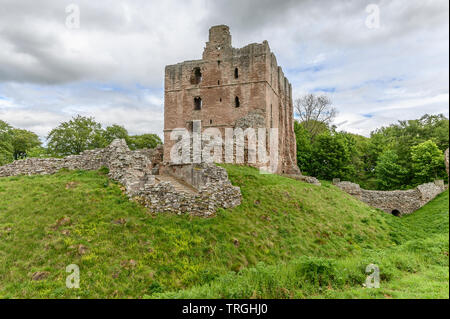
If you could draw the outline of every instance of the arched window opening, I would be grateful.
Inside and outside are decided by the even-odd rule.
[[[194,100],[194,110],[201,110],[202,108],[202,99],[199,97],[195,97]]]
[[[239,77],[239,72],[238,68],[235,68],[234,75],[235,79],[238,79]]]
[[[193,69],[193,73],[191,79],[191,83],[194,84],[199,84],[202,80],[202,75],[200,67],[197,67]]]
[[[235,99],[235,106],[236,108],[240,107],[240,102],[239,97],[236,96]]]
[[[400,217],[401,215],[400,211],[395,209],[392,211],[392,215],[397,216],[395,217]]]

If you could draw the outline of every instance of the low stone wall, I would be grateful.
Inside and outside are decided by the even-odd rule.
[[[281,174],[281,176],[282,176],[300,181],[312,184],[317,186],[321,186],[321,185],[320,181],[316,178],[315,177],[307,176],[300,174]]]
[[[238,206],[241,202],[241,195],[239,187],[232,186],[224,169],[212,164],[172,166],[163,166],[162,161],[162,146],[152,150],[143,150],[131,151],[124,140],[115,140],[108,148],[87,151],[75,156],[71,156],[61,159],[42,159],[34,158],[16,161],[0,168],[0,177],[23,175],[40,175],[53,174],[63,168],[71,170],[97,170],[106,166],[109,170],[109,177],[121,183],[124,187],[128,196],[141,202],[153,212],[170,212],[179,214],[186,213],[198,216],[211,216],[220,208],[228,208]],[[170,179],[166,174],[170,173]]]
[[[389,213],[399,216],[412,213],[433,199],[445,190],[445,187],[442,181],[437,181],[434,183],[423,184],[412,190],[378,191],[367,190],[360,188],[360,185],[349,182],[341,182],[337,181],[335,185],[344,191],[373,207],[377,208]]]
[[[67,157],[63,159],[49,158],[33,158],[22,160],[17,160],[10,164],[0,167],[0,177],[14,176],[19,175],[40,175],[53,174],[59,170],[64,168],[72,170],[82,169],[85,170],[95,170],[99,169],[106,164],[103,152],[103,150],[95,150],[91,151],[86,151],[80,155]]]

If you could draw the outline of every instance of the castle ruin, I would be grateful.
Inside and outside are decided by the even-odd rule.
[[[131,151],[124,140],[116,140],[107,148],[88,151],[61,159],[51,158],[33,158],[22,160],[0,167],[0,177],[23,175],[42,175],[55,173],[61,169],[99,170],[102,166],[109,168],[109,177],[121,183],[128,196],[142,203],[153,212],[167,212],[208,217],[213,215],[220,208],[230,208],[238,206],[241,202],[242,197],[239,187],[232,186],[225,169],[204,161],[178,164],[173,163],[170,157],[172,148],[177,141],[171,140],[170,135],[175,130],[184,129],[192,134],[194,126],[199,125],[205,129],[214,127],[223,133],[228,128],[247,130],[249,128],[276,129],[278,138],[276,152],[277,164],[275,173],[284,174],[318,184],[315,179],[301,176],[296,161],[296,146],[293,121],[292,87],[284,75],[266,41],[261,44],[252,44],[240,49],[231,47],[231,36],[227,25],[211,27],[209,38],[204,51],[202,60],[190,61],[166,67],[165,74],[165,115],[164,146],[151,150],[143,150]],[[256,162],[254,166],[259,167],[267,164]],[[243,147],[249,152],[248,144]]]
[[[206,44],[201,60],[189,61],[167,66],[165,70],[164,141],[164,158],[167,163],[173,162],[171,158],[171,150],[176,142],[169,137],[174,130],[185,129],[192,132],[195,123],[204,129],[211,128],[218,128],[225,137],[225,128],[255,128],[278,129],[277,169],[272,173],[287,174],[300,174],[296,159],[296,142],[294,132],[294,127],[292,93],[292,86],[277,63],[276,57],[271,51],[267,40],[260,44],[251,44],[239,49],[232,47],[231,35],[228,26],[220,25],[212,27],[209,31],[209,40]],[[257,162],[252,166],[261,167],[262,163]]]

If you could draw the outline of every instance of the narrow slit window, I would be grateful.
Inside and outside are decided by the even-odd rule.
[[[240,78],[239,77],[239,72],[238,68],[235,68],[234,73],[235,80],[236,79]]]
[[[236,108],[240,107],[240,102],[239,97],[236,96],[235,99],[235,106]]]
[[[194,100],[194,110],[201,110],[202,108],[202,99],[199,97],[195,97]]]

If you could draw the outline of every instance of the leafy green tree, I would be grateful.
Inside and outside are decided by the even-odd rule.
[[[387,150],[380,155],[375,170],[378,184],[378,188],[382,190],[390,190],[397,189],[406,188],[404,183],[407,170],[403,166],[399,164],[399,157],[395,152],[391,150]]]
[[[0,121],[0,165],[4,165],[13,161],[14,158],[13,153],[13,148],[11,142],[12,139],[11,134],[12,127],[7,123],[1,120]]]
[[[122,126],[115,124],[114,125],[107,127],[104,132],[104,136],[105,142],[108,146],[112,141],[116,139],[125,139],[128,143],[129,136],[128,131]]]
[[[297,152],[297,162],[300,169],[304,174],[309,174],[311,159],[312,148],[311,137],[309,132],[300,122],[294,121],[294,130],[296,138]]]
[[[312,148],[310,174],[319,178],[330,180],[336,177],[344,179],[351,179],[354,175],[354,168],[352,164],[351,144],[347,137],[339,133],[332,133],[334,134],[325,133],[317,136]]]
[[[414,179],[415,183],[420,184],[432,181],[436,179],[445,177],[444,154],[433,141],[429,140],[411,148],[411,152],[412,164],[414,175]]]
[[[370,154],[370,139],[366,137],[354,134],[346,133],[350,136],[353,141],[353,147],[351,147],[352,153],[352,161],[356,174],[355,178],[356,178],[358,182],[366,180],[371,177],[374,165],[372,166]]]
[[[0,137],[3,137],[3,134],[9,134],[9,133],[12,128],[9,124],[1,120],[0,121],[0,135],[1,133]]]
[[[50,157],[53,155],[51,154],[50,154],[47,148],[41,146],[37,146],[27,151],[27,157],[32,158],[43,158]]]
[[[144,135],[140,135],[130,136],[128,140],[128,145],[132,150],[150,148],[154,148],[158,145],[163,143],[162,142],[158,135],[154,134],[142,134]]]
[[[397,164],[401,165],[406,170],[404,178],[404,185],[411,185],[416,184],[411,151],[411,148],[431,139],[435,143],[442,152],[448,147],[449,141],[449,121],[443,114],[435,115],[430,115],[426,114],[419,119],[414,120],[402,121],[392,125],[378,129],[371,134],[371,140],[377,143],[378,149],[391,150],[397,154],[398,158]]]
[[[101,124],[96,122],[93,118],[78,115],[69,121],[61,123],[58,127],[52,130],[47,137],[48,141],[48,147],[51,153],[57,156],[75,155],[87,150],[104,147],[105,145],[104,131],[101,126]]]
[[[434,141],[440,150],[443,151],[448,148],[449,142],[449,121],[443,114],[435,115],[430,115],[426,114],[418,120],[422,128],[422,134],[424,139]]]
[[[41,145],[41,141],[40,141],[38,136],[34,133],[26,130],[20,129],[12,129],[11,132],[12,138],[11,142],[13,149],[13,155],[15,160],[27,157],[27,153],[32,149]]]

